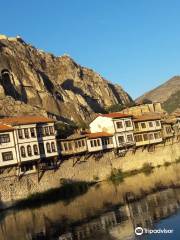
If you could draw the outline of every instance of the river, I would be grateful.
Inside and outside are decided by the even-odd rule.
[[[114,184],[110,182],[101,182],[92,187],[84,194],[73,199],[62,201],[58,200],[54,203],[35,208],[17,210],[17,209],[5,211],[0,213],[0,240],[52,240],[104,240],[108,240],[145,239],[149,240],[166,239],[180,239],[180,230],[179,226],[180,220],[180,164],[172,164],[172,166],[156,168],[151,174],[147,175],[143,173],[127,178],[121,183]],[[140,227],[138,234],[143,230],[143,235],[135,235],[135,228]],[[144,232],[149,230],[149,233]],[[166,233],[161,232],[166,230]]]

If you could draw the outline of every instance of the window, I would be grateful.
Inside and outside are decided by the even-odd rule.
[[[85,146],[85,142],[86,141],[82,140],[82,146]]]
[[[50,126],[49,129],[50,134],[53,135],[54,135],[54,127],[52,126]]]
[[[118,139],[119,143],[124,143],[124,136],[118,136]]]
[[[136,135],[135,137],[135,141],[138,142],[144,141],[143,140],[142,135]]]
[[[142,124],[141,122],[141,127],[144,128],[146,128],[146,124],[143,122]]]
[[[23,133],[22,129],[18,129],[18,135],[19,139],[23,139]]]
[[[153,140],[154,139],[154,135],[153,134],[149,134],[149,140]]]
[[[29,138],[29,132],[27,127],[25,130],[24,128],[24,132],[25,138]]]
[[[64,146],[64,150],[67,151],[68,149],[67,143],[64,143],[63,146]]]
[[[27,148],[27,152],[28,156],[32,156],[32,150],[30,145],[28,145]]]
[[[107,145],[110,144],[110,138],[102,138],[102,143],[103,145]]]
[[[156,120],[156,126],[160,126],[160,121],[158,120]]]
[[[145,142],[146,141],[148,140],[148,134],[143,134],[143,138]]]
[[[39,154],[38,150],[38,146],[37,145],[33,145],[33,147],[34,155],[38,155]]]
[[[127,127],[131,127],[132,125],[131,121],[129,120],[127,121],[125,121],[126,128]]]
[[[127,141],[129,142],[133,142],[133,138],[132,134],[128,134],[127,137]]]
[[[6,143],[10,142],[10,138],[9,134],[4,134],[0,135],[0,145],[2,143]]]
[[[51,143],[52,152],[56,152],[56,147],[55,147],[55,143],[53,142]],[[71,145],[71,149],[70,150],[72,150],[72,145]],[[71,144],[71,143],[70,143]]]
[[[26,157],[25,147],[23,146],[20,147],[21,157],[24,157],[22,158]]]
[[[149,122],[149,126],[150,128],[153,127],[153,122]]]
[[[94,140],[90,140],[90,144],[92,148],[94,146],[93,141]]]
[[[158,132],[154,133],[155,140],[156,139],[162,138],[161,137],[161,136],[160,132]]]
[[[95,138],[94,140],[90,140],[91,147],[95,147],[100,146],[100,140],[98,139],[96,140]]]
[[[118,128],[123,128],[123,124],[122,121],[120,122],[116,122],[117,129]]]
[[[172,131],[171,132],[171,127],[166,127],[166,133],[170,134]]]
[[[72,150],[72,143],[70,142],[69,141],[68,146],[69,150]],[[52,144],[51,145],[52,147]],[[52,150],[53,152],[53,149]]]
[[[50,143],[46,143],[46,148],[48,153],[51,153],[51,148]],[[67,144],[66,145],[67,147]],[[67,150],[68,150],[68,149],[67,148]]]
[[[81,146],[81,141],[78,141],[78,145],[80,149]]]
[[[35,128],[30,128],[31,137],[36,137],[35,130]]]
[[[44,127],[45,135],[48,136],[50,135],[49,128],[50,127]]]
[[[13,155],[12,151],[8,151],[10,152],[6,152],[2,153],[2,157],[3,161],[8,161],[13,160]]]
[[[79,142],[75,141],[75,148],[78,148],[78,143]]]
[[[136,130],[140,129],[139,128],[139,125],[136,121],[134,124]]]

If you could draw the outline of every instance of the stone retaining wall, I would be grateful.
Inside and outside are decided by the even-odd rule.
[[[115,155],[113,151],[104,153],[103,156],[97,159],[92,155],[88,159],[84,160],[83,156],[75,165],[74,163],[76,159],[72,158],[63,161],[60,166],[57,170],[50,170],[45,172],[40,181],[38,181],[38,177],[37,173],[26,175],[19,180],[16,175],[16,171],[15,168],[9,169],[0,174],[0,208],[19,199],[25,198],[32,193],[41,192],[45,191],[49,189],[59,187],[61,184],[61,179],[64,178],[73,180],[90,181],[97,179],[101,180],[105,180],[110,174],[113,168],[122,169],[123,171],[127,171],[142,168],[143,164],[148,162],[152,164],[153,166],[162,165],[166,162],[173,162],[180,157],[180,142],[174,142],[176,143],[157,144],[153,152],[148,152],[148,149],[139,148],[135,151],[128,151],[124,157],[119,157]]]

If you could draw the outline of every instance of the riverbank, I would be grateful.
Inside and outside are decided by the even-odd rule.
[[[173,162],[164,162],[164,165],[151,166],[153,165],[149,163],[144,163],[142,167],[142,168],[129,171],[124,171],[123,173],[122,169],[112,169],[111,174],[108,178],[108,180],[109,180],[116,184],[122,182],[125,178],[133,176],[137,174],[143,173],[147,175],[151,174],[153,170],[153,169],[162,167],[163,166],[167,167],[171,165],[172,164],[176,164],[180,163],[180,157],[174,160],[176,161]]]
[[[154,168],[151,174],[147,175],[142,173],[126,178],[118,186],[109,181],[100,182],[89,188],[87,192],[74,198],[69,201],[62,201],[62,200],[37,207],[21,209],[13,209],[3,212],[0,217],[1,226],[0,231],[0,236],[4,239],[15,239],[13,240],[25,239],[29,233],[37,233],[45,230],[49,234],[53,228],[56,233],[56,228],[59,234],[67,231],[71,231],[71,227],[73,223],[77,223],[77,229],[75,226],[75,232],[86,232],[87,228],[94,229],[94,225],[99,226],[100,223],[103,228],[105,221],[113,223],[115,219],[117,222],[118,220],[117,229],[120,223],[119,232],[123,239],[124,233],[134,232],[134,228],[130,219],[125,222],[118,221],[123,219],[117,217],[124,212],[130,217],[128,207],[132,206],[134,210],[132,213],[136,214],[133,221],[144,224],[148,218],[150,220],[156,216],[156,220],[162,216],[162,210],[164,217],[173,212],[177,204],[180,200],[179,195],[180,191],[178,187],[180,184],[180,164],[172,164],[167,167]],[[128,199],[135,199],[136,201],[130,201],[130,204],[124,204],[126,199],[125,196],[128,196]],[[140,203],[141,201],[142,211],[140,208]],[[155,208],[159,205],[159,210]],[[113,231],[116,232],[116,226]],[[172,187],[171,191],[167,190]],[[149,213],[153,210],[152,214]],[[160,200],[160,194],[162,197]]]
[[[30,195],[26,198],[21,200],[16,201],[15,203],[4,210],[11,209],[16,209],[36,208],[44,205],[49,204],[55,203],[59,201],[69,202],[74,200],[75,198],[84,194],[93,186],[106,181],[110,181],[114,184],[122,184],[125,178],[132,177],[138,174],[142,174],[149,175],[153,173],[153,169],[154,170],[158,168],[160,171],[163,166],[152,167],[150,164],[145,164],[142,168],[138,170],[134,170],[126,172],[122,172],[121,169],[113,169],[110,175],[107,180],[100,181],[86,182],[70,182],[63,179],[62,185],[58,188],[54,188],[41,193],[35,193]],[[165,186],[162,182],[158,182],[155,186],[148,191],[142,191],[140,195],[133,195],[129,200],[125,193],[124,197],[126,201],[134,201],[142,198],[149,194],[151,194],[157,191],[161,191],[170,188],[180,188],[180,183],[174,184],[176,183],[171,183]],[[168,167],[174,164],[180,164],[180,158],[174,162],[170,163],[166,162],[164,163],[164,167]],[[124,202],[119,205],[119,206],[124,204]]]
[[[114,154],[114,152],[107,152],[102,155],[102,157],[97,159],[94,155],[89,156],[85,161],[83,157],[76,162],[77,159],[73,158],[68,159],[63,161],[59,167],[56,171],[53,170],[44,172],[41,177],[40,182],[36,173],[24,176],[20,179],[18,179],[15,173],[15,169],[10,169],[8,172],[6,171],[0,175],[0,191],[1,201],[0,205],[2,209],[13,204],[17,201],[27,198],[34,194],[41,193],[48,191],[48,190],[60,188],[62,185],[61,180],[66,179],[70,181],[81,182],[85,182],[102,181],[107,179],[111,174],[114,169],[121,169],[122,172],[126,172],[136,173],[140,172],[144,165],[145,164],[150,164],[153,168],[161,166],[165,164],[170,164],[174,162],[179,159],[180,153],[180,142],[168,142],[170,143],[156,145],[153,152],[149,152],[148,149],[143,148],[139,148],[135,151],[131,150],[126,153],[124,157],[120,157]]]

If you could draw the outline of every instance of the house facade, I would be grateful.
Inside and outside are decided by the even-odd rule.
[[[65,139],[62,139],[58,140],[59,151],[59,155],[60,154],[63,156],[73,155],[85,153],[87,150],[87,145],[86,136],[84,135],[76,134],[74,135],[69,137]]]
[[[161,120],[162,128],[162,137],[164,141],[168,141],[172,139],[174,136],[174,132],[173,128],[174,122],[171,120],[163,120],[162,122]]]
[[[174,132],[174,134],[177,140],[180,140],[180,113],[176,114],[175,117],[174,121],[175,121],[173,126]]]
[[[90,133],[86,135],[87,137],[87,144],[88,152],[96,152],[104,150],[106,150],[114,148],[113,137],[114,136],[110,133],[104,132],[98,132],[94,133]]]
[[[32,172],[36,171],[36,162],[41,159],[42,160],[44,159],[49,160],[54,157],[58,156],[56,141],[56,133],[54,127],[54,121],[51,119],[40,117],[31,116],[29,117],[24,116],[22,117],[4,118],[0,120],[1,125],[5,125],[9,127],[9,132],[4,134],[9,135],[9,142],[5,144],[12,148],[13,157],[14,158],[8,161],[8,165],[17,164],[20,168],[20,172]],[[4,149],[0,148],[1,154],[3,154]],[[0,167],[5,165],[5,163],[0,163]],[[10,155],[9,158],[10,159]]]
[[[0,167],[16,165],[17,163],[17,155],[15,147],[14,134],[14,129],[10,126],[2,124],[0,124]]]
[[[161,117],[159,116],[152,115],[152,116],[148,114],[149,115],[144,115],[137,117],[133,120],[134,126],[134,134],[136,145],[137,146],[141,146],[146,145],[153,144],[157,143],[162,142],[162,130]]]
[[[132,116],[130,115],[119,113],[111,113],[107,114],[102,114],[96,117],[96,119],[90,123],[90,130],[92,133],[99,132],[106,132],[112,134],[113,134],[113,140],[114,148],[123,148],[131,146],[135,144],[133,132],[134,127],[133,126]]]

